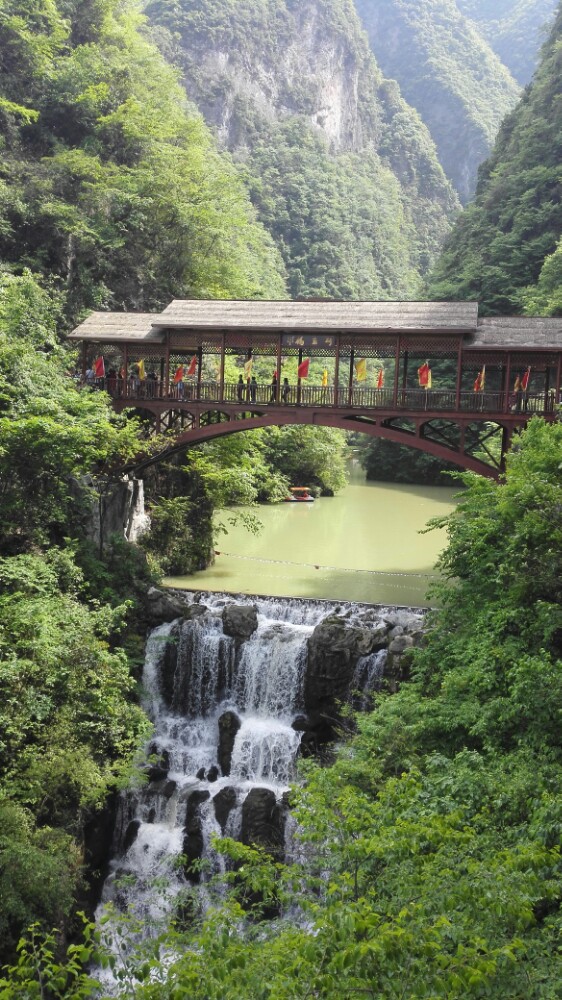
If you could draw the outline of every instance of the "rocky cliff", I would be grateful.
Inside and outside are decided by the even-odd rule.
[[[396,83],[385,80],[371,53],[352,0],[311,0],[305,4],[291,0],[242,0],[234,5],[228,0],[179,0],[173,5],[153,0],[146,7],[163,51],[181,65],[186,90],[236,160],[246,164],[250,188],[259,216],[280,246],[288,268],[291,293],[380,298],[412,296],[448,229],[458,202],[439,165],[432,140],[416,112],[406,104]]]
[[[473,195],[478,166],[489,153],[502,119],[516,103],[520,88],[474,25],[463,16],[454,0],[431,0],[421,3],[417,0],[356,0],[357,9],[369,36],[369,41],[378,63],[386,76],[396,79],[406,100],[417,109],[428,128],[436,145],[441,164],[464,203]]]

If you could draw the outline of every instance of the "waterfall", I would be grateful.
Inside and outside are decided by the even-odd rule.
[[[348,690],[362,690],[366,699],[380,683],[392,630],[403,633],[405,621],[420,628],[420,613],[353,605],[340,606],[314,601],[257,599],[253,602],[218,594],[206,594],[204,606],[192,594],[186,599],[186,618],[155,628],[147,641],[143,679],[144,705],[155,729],[147,751],[146,781],[122,794],[119,804],[110,874],[106,881],[98,914],[101,918],[109,906],[137,921],[144,937],[158,934],[191,885],[202,882],[223,869],[224,859],[212,848],[213,835],[225,835],[266,846],[279,856],[284,856],[287,812],[284,795],[295,775],[295,764],[304,729],[309,641],[316,626],[328,620],[369,647],[369,636],[377,637],[378,647],[353,659]],[[245,635],[228,634],[223,615],[233,608],[254,618]]]

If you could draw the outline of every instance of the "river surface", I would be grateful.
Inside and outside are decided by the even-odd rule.
[[[228,528],[228,533],[218,536],[216,563],[208,569],[189,576],[167,578],[167,586],[207,591],[352,601],[403,606],[428,606],[427,589],[435,575],[434,564],[446,541],[446,533],[441,529],[421,534],[429,519],[446,514],[454,508],[458,486],[448,487],[414,486],[367,482],[358,463],[352,462],[349,483],[336,497],[318,499],[313,503],[284,503],[236,509],[258,516],[264,527],[257,537],[240,525]],[[231,512],[223,511],[219,514],[220,523],[226,523]]]

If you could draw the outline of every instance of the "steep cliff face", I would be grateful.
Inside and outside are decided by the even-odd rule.
[[[351,0],[238,0],[179,0],[174,5],[152,0],[146,8],[163,49],[181,64],[187,92],[236,159],[247,165],[250,188],[260,218],[280,245],[288,269],[290,293],[361,297],[412,297],[447,231],[458,204],[438,162],[433,142],[417,114],[405,103],[396,84],[384,79],[371,53]]]
[[[520,84],[524,85],[529,82],[538,62],[539,50],[551,26],[557,4],[556,0],[456,0],[459,10],[473,21],[490,45]]]
[[[433,298],[479,298],[483,311],[492,314],[514,314],[526,307],[532,312],[537,306],[549,313],[561,310],[555,289],[559,286],[560,250],[555,254],[562,229],[562,191],[560,171],[562,156],[562,7],[560,3],[551,35],[543,50],[540,64],[533,81],[514,111],[503,123],[492,156],[482,167],[475,201],[461,215],[433,273],[429,291]],[[539,278],[539,294],[535,296],[533,289]]]
[[[406,100],[417,109],[429,129],[437,148],[441,164],[464,203],[473,195],[478,166],[489,153],[502,119],[517,101],[520,88],[481,35],[460,12],[454,0],[355,0],[356,6],[367,31],[372,49],[385,76],[396,79]]]

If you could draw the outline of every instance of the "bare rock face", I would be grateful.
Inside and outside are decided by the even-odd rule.
[[[183,845],[183,853],[186,859],[185,870],[187,876],[195,883],[200,883],[200,873],[193,863],[202,856],[204,844],[201,813],[201,804],[211,796],[208,790],[199,790],[190,794],[187,802],[185,827]]]
[[[235,788],[231,786],[225,786],[214,796],[213,801],[216,819],[220,826],[223,834],[224,834],[229,815],[236,804],[237,798],[237,794]]]
[[[263,788],[252,788],[245,800],[242,807],[242,817],[241,842],[247,845],[256,845],[264,848],[277,860],[282,860],[284,853],[284,831],[285,819],[283,806],[277,803],[275,795],[271,790]]]
[[[237,732],[240,728],[241,722],[239,718],[235,712],[229,710],[222,714],[218,721],[219,734],[218,755],[218,760],[223,776],[230,776],[232,753]]]
[[[255,605],[250,605],[246,606],[229,604],[224,607],[222,614],[223,630],[225,634],[236,639],[243,640],[249,638],[258,628],[257,609]]]
[[[318,742],[326,742],[333,738],[339,717],[338,704],[348,699],[358,657],[369,655],[375,649],[385,647],[384,630],[375,631],[371,628],[333,614],[321,622],[315,629],[308,641],[308,666],[304,691],[305,707],[311,723],[311,729],[315,731]]]

